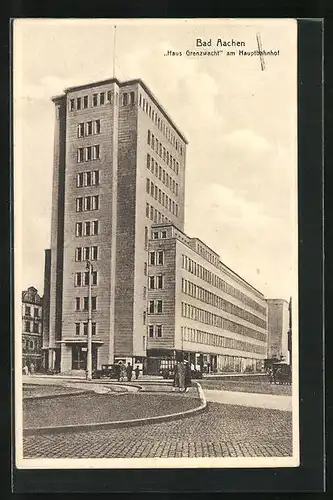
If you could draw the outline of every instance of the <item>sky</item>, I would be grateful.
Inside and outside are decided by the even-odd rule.
[[[185,197],[185,231],[189,236],[198,237],[220,255],[222,262],[239,274],[269,298],[289,298],[297,289],[297,70],[296,21],[290,20],[134,20],[69,20],[23,19],[14,21],[14,168],[15,264],[21,290],[33,285],[43,294],[44,251],[50,244],[52,171],[54,127],[54,106],[50,97],[62,93],[65,88],[112,77],[115,52],[115,75],[120,81],[141,77],[189,141],[187,148]],[[186,56],[186,50],[206,50],[195,45],[198,38],[212,41],[212,48],[225,51],[221,56]],[[252,51],[257,49],[257,32],[264,50],[280,51],[278,56],[265,55],[265,71],[261,69],[259,56],[239,56],[238,50]],[[245,47],[214,47],[218,39],[245,41]],[[168,49],[184,54],[180,56],[164,56]],[[236,50],[236,56],[226,55],[227,50]],[[114,24],[118,26],[114,45]]]

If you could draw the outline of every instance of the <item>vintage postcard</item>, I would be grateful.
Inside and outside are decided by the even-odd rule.
[[[297,21],[290,19],[176,19],[27,19],[13,20],[13,148],[15,264],[15,464],[19,469],[107,468],[154,468],[295,467],[299,466],[298,379]]]

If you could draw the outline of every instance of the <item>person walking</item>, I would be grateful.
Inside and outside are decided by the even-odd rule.
[[[185,369],[184,384],[185,388],[185,392],[188,392],[192,384],[191,383],[191,369],[190,365],[187,360],[184,361]]]
[[[133,367],[132,366],[129,361],[128,364],[126,368],[127,377],[127,381],[130,382],[132,378]]]
[[[177,388],[179,388],[179,369],[178,367],[179,363],[176,363],[176,365],[174,367],[173,387],[172,391],[176,391]]]
[[[25,364],[23,368],[23,371],[24,375],[29,375],[29,369],[26,363]]]
[[[122,364],[120,361],[116,366],[116,374],[118,382],[119,382],[121,378]]]
[[[184,361],[181,361],[178,365],[178,372],[179,390],[180,392],[184,392],[185,390],[185,366]]]
[[[135,373],[136,381],[139,377],[140,371],[138,364],[135,369]]]
[[[35,366],[33,362],[31,362],[30,367],[30,373],[33,374],[34,374],[35,370]]]

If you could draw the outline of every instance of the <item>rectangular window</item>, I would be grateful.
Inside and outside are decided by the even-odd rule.
[[[97,328],[96,326],[96,322],[92,322],[92,335],[96,335]]]
[[[146,277],[147,273],[147,262],[144,262],[144,274]]]
[[[30,321],[25,321],[25,330],[26,332],[30,332]]]
[[[147,177],[146,182],[146,191],[149,195],[150,191],[150,181]]]
[[[163,287],[163,277],[162,275],[158,275],[157,277],[156,275],[156,288],[158,289],[162,289]]]
[[[94,108],[95,107],[98,105],[98,94],[93,94],[92,103]]]
[[[97,271],[93,271],[91,274],[92,281],[92,285],[96,285],[98,284],[97,281]]]
[[[86,135],[92,135],[92,121],[88,121],[86,124]]]
[[[77,173],[77,187],[81,187],[83,186],[83,182],[84,178],[83,173],[79,173],[78,175]]]
[[[153,206],[150,206],[150,219],[153,220],[154,216],[154,210]]]
[[[155,252],[153,251],[154,252],[150,252],[149,257],[149,264],[151,265],[155,265]]]
[[[153,338],[154,336],[154,327],[153,325],[149,325],[148,328],[148,334],[149,338]]]
[[[83,99],[83,107],[84,109],[88,108],[88,96],[84,96]]]
[[[92,310],[96,310],[97,308],[97,298],[98,297],[94,296],[92,298]]]
[[[76,222],[76,226],[75,233],[77,237],[82,236],[83,233],[82,228],[83,230],[83,226],[82,222],[78,222],[77,224]]]
[[[130,103],[132,106],[135,102],[135,94],[132,90],[132,92],[130,92]]]
[[[79,212],[83,211],[83,198],[81,197],[76,199],[76,211]]]
[[[150,130],[148,130],[147,141],[147,142],[150,146],[150,137],[151,135]]]
[[[162,325],[156,325],[156,336],[157,338],[161,338],[162,336]]]
[[[92,210],[98,210],[99,208],[99,196],[97,195],[93,196],[92,197]]]
[[[159,237],[159,233],[154,231],[152,235],[153,237],[153,239],[158,239]]]
[[[76,272],[74,276],[74,285],[78,287],[82,286],[82,276],[81,272]]]
[[[150,156],[151,155],[147,154],[147,167],[150,171]]]
[[[75,333],[78,337],[80,334],[80,323],[75,323]]]
[[[89,260],[90,256],[90,247],[84,247],[84,260]]]
[[[77,98],[77,110],[80,110],[81,108],[81,98]]]
[[[75,109],[75,101],[76,100],[72,99],[70,101],[70,111],[74,111]]]
[[[147,324],[146,323],[146,311],[144,311],[143,314],[143,325]]]
[[[164,239],[166,238],[166,231],[162,231],[161,234],[161,238]]]
[[[82,261],[82,247],[77,247],[75,253],[75,260],[79,262]]]
[[[146,216],[149,217],[150,206],[147,202],[146,205]]]
[[[128,104],[128,95],[127,93],[123,93],[123,100],[122,105],[125,106]]]
[[[87,271],[83,273],[84,279],[84,286],[88,286],[89,284],[89,271],[88,273]]]
[[[96,120],[95,123],[95,134],[100,134],[101,130],[101,123],[100,119],[98,120]]]
[[[88,161],[92,159],[92,147],[90,146],[89,145],[86,149],[86,160]]]
[[[84,301],[83,299],[83,310],[86,311],[88,310],[88,297],[83,297]]]
[[[154,276],[149,276],[149,289],[154,289],[155,287],[155,281]]]
[[[83,325],[83,333],[84,335],[88,335],[88,322],[84,322]]]
[[[79,138],[84,136],[84,123],[79,123],[78,128],[78,136]]]
[[[157,313],[162,313],[162,300],[157,300],[156,309]]]
[[[77,154],[77,161],[79,162],[83,162],[84,160],[84,148],[79,148]]]
[[[93,148],[93,159],[99,159],[100,157],[100,146],[98,145],[94,145]]]
[[[31,307],[29,306],[25,306],[25,315],[30,316],[31,314]]]
[[[91,224],[88,220],[86,223],[85,221],[85,226],[84,235],[86,236],[90,236],[91,232]]]
[[[154,300],[150,300],[152,301],[149,301],[149,309],[148,309],[150,314],[154,314],[155,310],[155,304]]]
[[[75,310],[78,311],[80,310],[81,302],[81,301],[80,297],[76,297],[75,302]]]
[[[107,101],[112,104],[113,100],[112,97],[112,93],[113,92],[109,91],[107,93]]]
[[[92,224],[92,235],[97,235],[99,231],[99,222],[97,221],[93,221]]]
[[[89,171],[85,173],[85,184],[86,186],[90,186],[92,182],[91,181],[92,177],[92,173],[93,172]]]
[[[98,258],[98,247],[96,246],[92,246],[91,249],[91,260],[97,260]]]
[[[94,185],[98,185],[99,183],[99,171],[97,170],[92,172],[92,179],[91,184]]]
[[[159,265],[163,265],[164,263],[164,251],[158,251],[157,254],[157,264]]]
[[[100,105],[103,105],[105,102],[105,92],[101,92],[103,93],[100,93]]]

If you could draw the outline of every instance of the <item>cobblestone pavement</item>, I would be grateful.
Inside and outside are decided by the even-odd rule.
[[[130,458],[175,457],[277,457],[292,455],[292,417],[290,412],[209,403],[206,412],[180,420],[129,428],[89,431],[72,433],[24,437],[23,444],[24,458]]]

